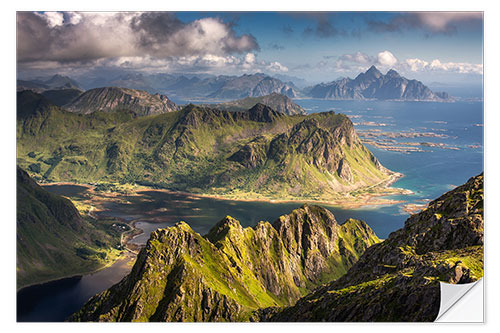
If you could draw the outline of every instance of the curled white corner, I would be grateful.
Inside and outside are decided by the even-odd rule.
[[[451,284],[440,282],[441,297],[440,302],[440,310],[435,322],[483,322],[483,278],[475,282],[466,284]]]

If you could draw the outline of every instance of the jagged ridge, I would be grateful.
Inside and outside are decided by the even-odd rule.
[[[196,233],[185,223],[181,222],[172,227],[153,232],[146,246],[140,253],[131,273],[118,284],[90,300],[72,319],[83,321],[228,321],[247,320],[251,310],[264,306],[291,304],[307,291],[321,283],[340,276],[353,264],[365,249],[380,241],[371,229],[362,221],[350,220],[339,226],[331,212],[318,206],[305,205],[289,214],[282,216],[272,224],[260,221],[255,228],[242,228],[238,221],[228,216],[222,220],[204,237]]]
[[[430,203],[427,209],[410,217],[403,228],[390,234],[388,239],[369,248],[358,261],[344,276],[301,299],[293,306],[285,309],[273,308],[259,311],[260,320],[281,321],[434,321],[439,311],[440,299],[439,281],[450,283],[468,283],[479,280],[483,274],[483,174],[471,179],[465,184],[447,193]]]
[[[384,76],[375,66],[371,66],[365,73],[360,73],[355,79],[345,78],[328,83],[322,83],[306,89],[307,95],[316,98],[350,100],[362,100],[367,99],[390,100],[425,101],[440,101],[451,100],[446,93],[434,93],[420,81],[414,80],[410,80],[399,75],[396,71],[391,69]]]
[[[145,91],[125,88],[110,87],[90,89],[63,107],[70,111],[85,114],[101,111],[109,112],[123,109],[131,111],[140,116],[151,115],[174,111],[178,109],[177,105],[166,96],[159,94],[151,94]]]

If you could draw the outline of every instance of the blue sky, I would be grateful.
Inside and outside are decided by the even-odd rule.
[[[177,72],[239,75],[244,73],[263,72],[274,75],[284,75],[302,78],[310,82],[328,82],[343,76],[353,77],[374,64],[383,72],[393,68],[405,76],[418,79],[427,83],[438,82],[446,83],[481,82],[483,69],[483,14],[476,12],[279,12],[240,12],[122,13],[28,12],[17,14],[18,46],[18,71],[21,76],[59,72],[76,75],[86,71],[105,69],[146,72]]]

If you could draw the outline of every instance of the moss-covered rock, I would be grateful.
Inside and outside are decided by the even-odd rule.
[[[430,203],[425,210],[410,217],[403,228],[390,234],[388,239],[369,248],[345,275],[302,298],[294,306],[283,308],[268,308],[257,311],[254,315],[254,320],[277,321],[433,321],[439,312],[440,292],[439,282],[455,283],[468,283],[479,280],[483,274],[483,175],[481,174]]]
[[[167,229],[160,229],[153,233],[146,246],[140,253],[131,273],[118,284],[90,300],[71,320],[82,321],[248,321],[253,310],[266,307],[290,305],[307,292],[318,286],[325,279],[330,280],[339,276],[347,270],[366,248],[380,241],[367,225],[361,221],[349,220],[345,225],[339,225],[331,212],[318,206],[305,205],[289,214],[282,216],[272,224],[268,222],[260,222],[253,228],[243,228],[238,221],[228,216],[215,225],[205,237],[194,232],[186,223],[181,222]]]

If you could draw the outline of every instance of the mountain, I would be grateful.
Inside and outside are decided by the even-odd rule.
[[[302,89],[310,85],[310,83],[306,80],[305,79],[293,76],[286,75],[280,74],[273,74],[273,77],[296,87],[300,89]]]
[[[330,112],[307,115],[288,116],[259,103],[245,112],[233,112],[192,105],[188,105],[179,111],[135,118],[127,112],[76,114],[50,104],[43,96],[31,94],[18,94],[18,113],[25,116],[18,117],[17,132],[18,164],[26,168],[33,164],[41,166],[34,176],[52,181],[105,182],[116,181],[158,186],[173,190],[216,195],[237,198],[254,198],[331,200],[344,198],[351,191],[353,198],[365,190],[376,191],[393,177],[393,173],[382,166],[372,153],[362,144],[347,116]]]
[[[447,101],[451,100],[447,93],[434,93],[420,81],[414,80],[410,80],[401,76],[395,71],[391,69],[384,76],[375,66],[371,66],[365,73],[361,73],[354,79],[344,78],[328,83],[322,83],[306,89],[304,93],[313,98],[349,100],[363,100],[368,99],[387,100],[426,101]]]
[[[349,271],[339,279],[317,289],[310,294],[300,299],[295,305],[285,308],[270,308],[260,311],[261,320],[280,321],[434,321],[439,313],[440,301],[440,281],[455,284],[470,283],[483,277],[483,232],[484,228],[483,187],[483,174],[472,178],[465,184],[460,186],[429,203],[428,207],[421,212],[410,217],[403,228],[390,234],[388,239],[369,248]]]
[[[91,79],[81,79],[87,89],[96,88],[104,86],[113,86],[145,90],[152,94],[161,93],[187,100],[199,99],[226,100],[231,100],[249,97],[258,97],[268,95],[274,93],[279,93],[294,98],[297,94],[296,87],[291,83],[285,83],[277,79],[261,73],[251,74],[247,74],[239,76],[218,75],[220,76],[208,75],[170,74],[162,73],[148,75],[140,73],[127,73],[111,77],[94,77]]]
[[[66,76],[61,76],[63,75],[56,74],[47,80],[43,82],[43,83],[52,89],[60,89],[64,87],[64,88],[71,89],[81,89],[78,83],[74,80]]]
[[[278,218],[274,223],[260,222],[253,228],[242,228],[238,221],[228,216],[215,225],[207,235],[203,236],[196,233],[183,221],[172,227],[155,231],[139,254],[131,273],[119,283],[91,299],[70,319],[76,321],[229,321],[248,320],[251,311],[267,305],[282,305],[293,304],[301,295],[322,283],[339,276],[352,265],[366,248],[380,241],[369,227],[362,221],[350,220],[339,226],[331,212],[321,207],[306,205]]]
[[[47,79],[21,80],[17,80],[17,91],[26,90],[32,90],[39,93],[48,90],[74,89],[81,90],[79,84],[74,80],[66,76],[57,74]]]
[[[208,105],[218,109],[231,111],[236,112],[246,111],[251,108],[255,105],[259,103],[266,105],[274,110],[282,113],[288,115],[300,114],[305,115],[306,111],[301,107],[297,104],[292,101],[289,97],[278,93],[272,93],[272,94],[259,97],[248,97],[243,99],[227,102],[216,104]]]
[[[125,88],[109,87],[91,89],[85,92],[65,106],[66,109],[72,112],[87,114],[99,111],[110,112],[124,109],[132,112],[139,116],[158,114],[177,110],[177,105],[166,96],[159,94],[152,95],[145,91]]]
[[[29,176],[26,172],[18,167],[17,172],[17,263],[16,267],[17,277],[17,287],[21,288],[27,285],[79,274],[87,273],[100,267],[105,263],[108,252],[120,242],[119,234],[109,234],[105,225],[96,225],[97,221],[82,217],[70,200],[47,191],[38,185]]]
[[[58,106],[62,106],[68,104],[80,96],[83,92],[82,90],[69,88],[67,89],[46,90],[40,93],[54,104]]]
[[[287,84],[285,84],[281,81],[261,73],[255,74],[246,74],[239,77],[229,79],[216,91],[208,95],[207,98],[220,99],[235,99],[239,98],[264,96],[273,93],[277,93],[285,95],[289,97],[296,97],[296,92],[294,88]]]

